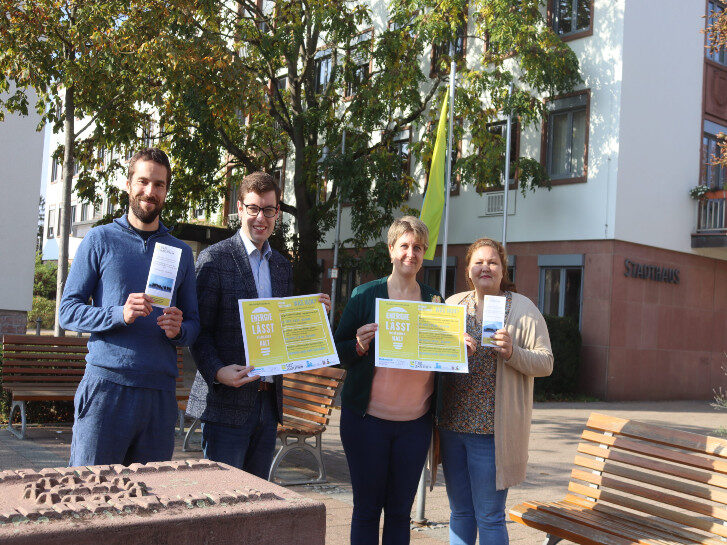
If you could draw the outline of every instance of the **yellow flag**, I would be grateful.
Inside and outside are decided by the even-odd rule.
[[[433,259],[437,242],[445,200],[444,188],[445,184],[446,151],[447,143],[447,119],[449,88],[445,94],[437,130],[436,138],[429,175],[428,183],[420,218],[427,226],[429,230],[429,245],[424,257],[426,259]]]

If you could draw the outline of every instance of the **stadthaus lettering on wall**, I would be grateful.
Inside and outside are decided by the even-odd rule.
[[[662,267],[657,265],[649,265],[636,263],[626,258],[624,262],[625,268],[624,276],[668,283],[680,284],[679,269],[675,268]]]

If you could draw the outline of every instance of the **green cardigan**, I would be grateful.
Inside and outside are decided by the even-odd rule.
[[[334,336],[337,352],[342,365],[347,371],[341,396],[342,406],[364,416],[369,402],[374,372],[374,341],[370,345],[368,353],[363,356],[358,356],[356,349],[356,331],[363,325],[375,322],[375,298],[388,299],[387,277],[366,283],[355,288],[345,308]],[[419,283],[421,294],[421,300],[425,302],[444,302],[439,292],[426,285]],[[433,410],[436,403],[432,403]]]

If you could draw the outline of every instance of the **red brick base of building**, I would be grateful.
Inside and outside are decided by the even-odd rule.
[[[580,318],[583,343],[580,383],[582,392],[606,400],[651,400],[712,399],[715,389],[726,386],[727,346],[727,261],[667,250],[615,240],[508,243],[508,253],[514,257],[515,281],[518,291],[539,304],[542,260],[552,256],[582,256]],[[466,290],[464,261],[467,245],[449,245],[447,254],[455,259],[455,291]],[[332,265],[332,251],[327,250],[318,252],[324,262],[323,289],[330,292],[330,280],[325,272]]]

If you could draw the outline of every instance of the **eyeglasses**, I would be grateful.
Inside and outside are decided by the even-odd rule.
[[[246,210],[248,215],[254,217],[258,215],[262,210],[264,217],[268,218],[272,218],[277,214],[279,206],[269,206],[262,208],[256,205],[252,204],[248,205],[249,204],[242,203]]]

